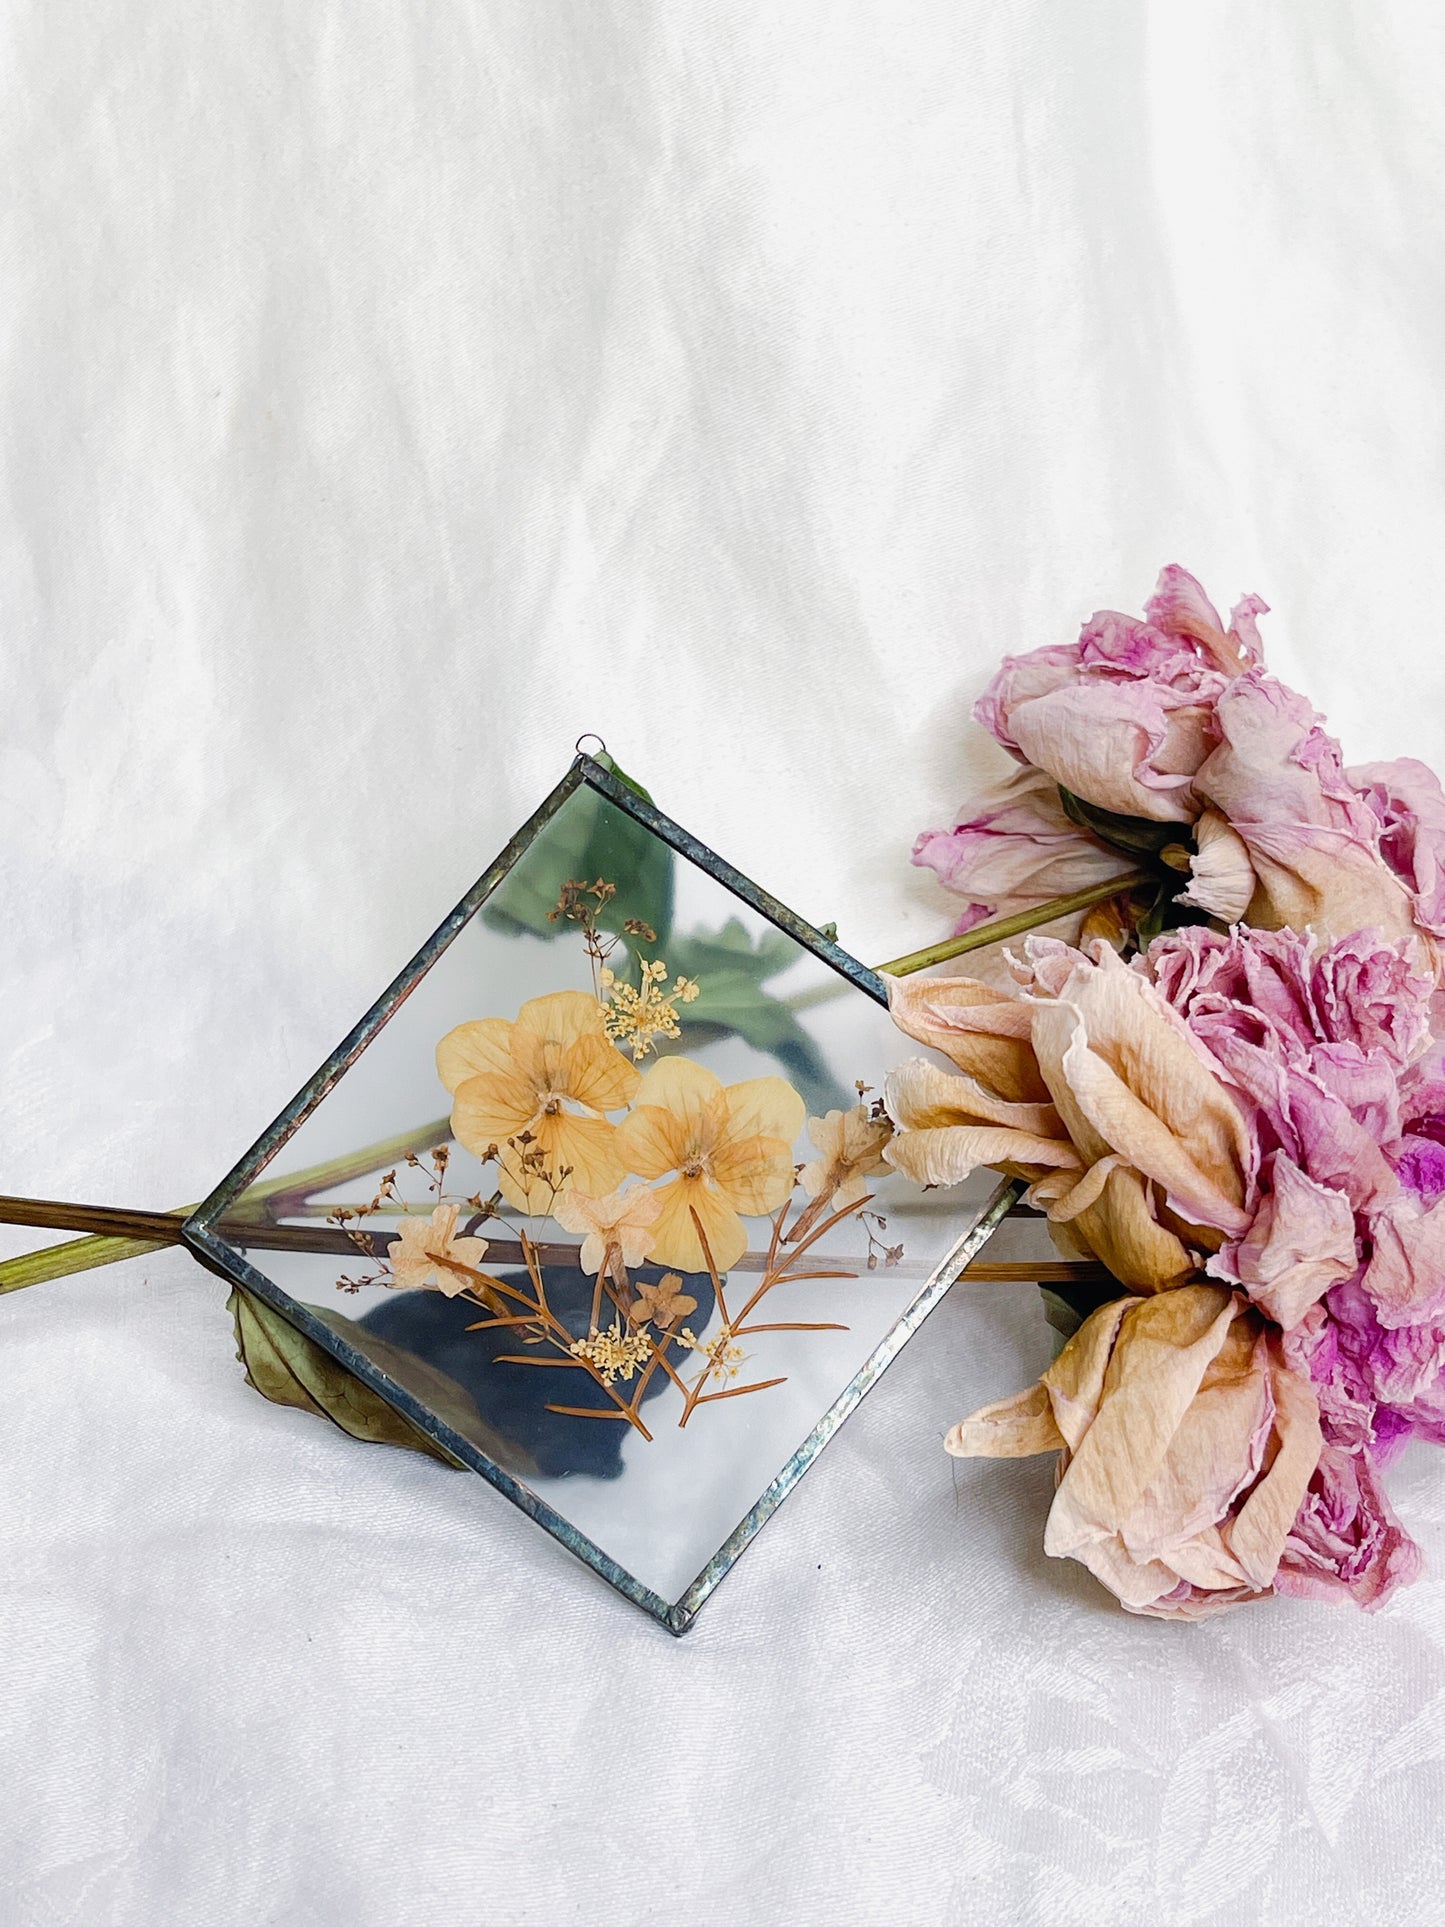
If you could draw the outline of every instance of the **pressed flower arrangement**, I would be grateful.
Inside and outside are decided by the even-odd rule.
[[[1409,1438],[1445,1440],[1445,1082],[1439,1013],[1445,909],[1445,797],[1431,771],[1411,760],[1349,768],[1308,703],[1264,670],[1253,596],[1224,625],[1195,579],[1168,567],[1140,621],[1108,611],[1086,623],[1078,643],[1006,660],[974,712],[1020,767],[948,829],[920,836],[914,856],[967,902],[959,928],[987,932],[995,915],[1041,922],[1064,891],[1129,873],[1117,897],[1027,938],[989,982],[946,976],[895,985],[895,1020],[952,1064],[917,1059],[889,1077],[890,1163],[924,1183],[949,1185],[984,1164],[1023,1180],[1063,1250],[1105,1265],[1116,1291],[1076,1299],[1069,1341],[1036,1386],[966,1417],[946,1439],[958,1456],[1059,1455],[1045,1550],[1082,1561],[1134,1612],[1191,1619],[1273,1593],[1347,1597],[1374,1609],[1419,1571],[1420,1553],[1389,1507],[1381,1474]]]

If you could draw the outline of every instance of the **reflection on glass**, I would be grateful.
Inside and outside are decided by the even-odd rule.
[[[645,811],[607,773],[580,762],[560,803],[439,953],[424,952],[401,1002],[288,1134],[261,1176],[253,1156],[200,1219],[286,1295],[282,1308],[304,1306],[481,1457],[477,1469],[509,1475],[541,1521],[678,1630],[825,1435],[837,1401],[862,1394],[858,1375],[911,1312],[931,1301],[989,1192],[919,1193],[883,1163],[889,1128],[878,1101],[885,1070],[907,1052],[866,973],[770,921],[756,892]]]

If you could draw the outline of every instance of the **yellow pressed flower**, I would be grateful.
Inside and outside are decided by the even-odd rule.
[[[652,1246],[655,1261],[689,1273],[705,1269],[704,1251],[691,1213],[696,1212],[717,1270],[725,1273],[747,1250],[747,1233],[740,1216],[768,1214],[782,1204],[793,1188],[792,1145],[805,1119],[803,1101],[783,1079],[770,1075],[725,1087],[712,1072],[686,1058],[669,1056],[643,1075],[632,1112],[617,1128],[617,1151],[629,1170],[648,1180],[671,1176],[658,1192],[662,1201]]]
[[[885,1168],[883,1152],[893,1133],[888,1118],[873,1118],[863,1103],[847,1111],[831,1110],[823,1117],[810,1117],[807,1132],[820,1157],[802,1168],[798,1179],[807,1195],[837,1210],[859,1202],[867,1193],[866,1176]]]
[[[435,1289],[450,1297],[479,1284],[478,1271],[489,1244],[485,1238],[454,1236],[460,1207],[453,1203],[437,1205],[428,1220],[412,1217],[404,1218],[388,1253],[391,1270],[390,1284],[399,1289]]]
[[[682,1280],[675,1272],[668,1272],[654,1284],[640,1283],[637,1288],[639,1294],[631,1307],[630,1314],[633,1319],[649,1320],[660,1328],[667,1328],[697,1309],[699,1301],[682,1290]]]
[[[566,1231],[586,1234],[579,1250],[579,1264],[585,1272],[596,1273],[603,1268],[614,1247],[624,1266],[637,1266],[648,1256],[653,1246],[655,1225],[662,1207],[661,1195],[640,1185],[626,1191],[618,1189],[599,1199],[573,1186],[554,1205],[551,1216]]]
[[[618,1187],[625,1171],[614,1144],[616,1129],[605,1114],[626,1107],[639,1086],[640,1074],[605,1037],[603,1008],[583,992],[561,991],[524,1002],[514,1022],[489,1018],[460,1025],[443,1038],[436,1051],[440,1078],[453,1095],[452,1130],[463,1147],[482,1159],[495,1149],[501,1193],[515,1208],[532,1213],[548,1213],[557,1195],[572,1186],[598,1197]]]

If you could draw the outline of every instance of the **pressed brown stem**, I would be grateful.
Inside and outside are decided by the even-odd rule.
[[[181,1243],[182,1216],[174,1213],[92,1205],[0,1195],[0,1222],[142,1239],[159,1244]]]
[[[40,1226],[142,1240],[152,1246],[179,1244],[182,1218],[177,1214],[0,1195],[0,1223]],[[372,1255],[383,1256],[392,1241],[392,1235],[257,1223],[223,1218],[216,1226],[219,1235],[242,1248],[334,1254],[357,1254],[356,1235],[370,1240]],[[965,1275],[977,1281],[1101,1284],[1111,1276],[1102,1265],[1079,1262],[992,1262],[980,1258],[968,1266]],[[527,1249],[542,1263],[575,1263],[576,1247],[569,1244],[543,1245],[491,1240],[487,1257],[496,1263],[524,1262]],[[747,1254],[734,1269],[763,1269],[767,1263],[762,1254]],[[789,1274],[796,1281],[825,1276],[853,1276],[851,1272]],[[740,1314],[742,1323],[754,1307],[755,1300]]]

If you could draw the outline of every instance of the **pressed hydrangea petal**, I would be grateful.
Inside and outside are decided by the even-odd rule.
[[[484,1074],[509,1073],[514,1069],[511,1049],[512,1023],[502,1019],[484,1019],[461,1024],[448,1033],[437,1046],[436,1057],[438,1073],[446,1089],[452,1093],[469,1078]]]
[[[729,1135],[719,1143],[711,1160],[711,1174],[723,1196],[740,1214],[758,1216],[776,1211],[793,1189],[795,1174],[790,1143],[773,1136],[759,1135],[743,1137]]]
[[[661,1206],[653,1250],[654,1262],[688,1273],[703,1273],[707,1263],[692,1213],[700,1220],[711,1256],[719,1274],[726,1273],[747,1252],[747,1231],[730,1202],[701,1178],[679,1177],[660,1189]]]
[[[586,1033],[568,1045],[562,1058],[560,1087],[566,1095],[596,1112],[605,1113],[622,1109],[632,1101],[641,1083],[641,1074],[615,1046],[599,1033]]]

